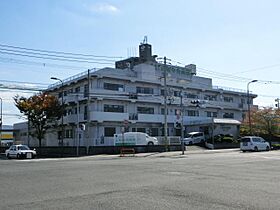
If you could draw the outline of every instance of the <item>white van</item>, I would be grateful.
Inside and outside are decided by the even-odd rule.
[[[203,132],[190,132],[192,133],[188,133],[186,137],[185,139],[184,137],[184,144],[186,145],[190,145],[194,144],[201,143],[205,142],[205,137]]]
[[[158,141],[157,138],[149,136],[148,134],[140,132],[127,132],[123,134],[114,134],[114,145],[117,146],[121,146],[138,145],[158,145]]]
[[[244,152],[247,151],[258,151],[262,150],[264,151],[268,151],[270,150],[270,146],[268,142],[263,139],[262,137],[254,136],[245,136],[240,139],[240,150]]]

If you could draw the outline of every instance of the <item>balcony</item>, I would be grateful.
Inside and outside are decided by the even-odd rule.
[[[122,122],[129,119],[129,114],[127,113],[121,113],[109,112],[105,112],[91,111],[90,114],[90,120],[93,121],[101,122],[108,121]]]
[[[86,99],[85,98],[82,93],[79,93],[79,95],[74,95],[76,94],[71,95],[73,94],[65,96],[64,95],[64,99],[65,103],[76,103],[78,98],[79,101]]]
[[[136,122],[141,122],[158,123],[164,123],[164,115],[156,114],[137,114],[138,118],[138,121]],[[176,116],[174,115],[167,115],[167,122],[170,123],[174,123],[175,121]]]
[[[77,114],[74,114],[70,115],[64,116],[63,120],[64,118],[64,123],[69,123],[67,124],[72,123],[77,123],[78,118],[77,120]],[[80,113],[79,116],[79,122],[81,122],[85,121],[83,117],[83,114]]]

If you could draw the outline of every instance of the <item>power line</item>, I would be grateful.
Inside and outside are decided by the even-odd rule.
[[[43,67],[54,68],[58,69],[56,68],[71,70],[75,70],[88,69],[89,67],[74,66],[66,65],[57,64],[44,62],[40,62],[24,60],[19,59],[11,58],[0,57],[0,62],[7,63],[15,64],[26,65],[40,66]]]
[[[70,52],[56,51],[44,50],[40,49],[36,49],[21,47],[10,45],[0,44],[1,47],[3,47],[17,49],[26,50],[30,51],[50,53],[57,54],[71,55],[78,56],[92,57],[105,58],[112,58],[121,59],[124,57],[118,56],[111,56],[95,55],[90,54],[74,53]]]
[[[30,55],[18,53],[4,52],[0,50],[1,55],[2,54],[5,54],[19,56],[34,58],[40,59],[44,59],[60,61],[64,61],[73,62],[84,63],[101,64],[107,64],[112,65],[113,63],[106,62],[102,62],[82,60],[69,59],[61,58],[54,58],[39,56],[34,55]]]
[[[102,58],[88,58],[78,57],[70,56],[58,55],[54,55],[46,53],[31,52],[20,50],[15,50],[0,48],[0,50],[14,53],[22,53],[28,55],[35,55],[51,57],[60,58],[70,59],[81,60],[100,61],[115,62],[115,60],[111,60]]]
[[[31,82],[33,83],[20,81],[6,80],[0,80],[0,82],[10,82],[23,84],[30,85],[48,85],[50,84],[42,83],[37,83]]]

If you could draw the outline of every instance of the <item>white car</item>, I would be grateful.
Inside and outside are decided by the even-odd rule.
[[[192,133],[188,133],[186,137],[185,139],[184,137],[184,144],[186,145],[190,145],[194,144],[201,143],[205,142],[205,137],[203,132],[190,132]]]
[[[145,133],[139,132],[127,132],[123,134],[114,134],[114,142],[115,146],[120,146],[145,145],[151,146],[153,145],[157,145],[159,144],[157,139],[156,137],[152,137]]]
[[[12,145],[9,149],[5,151],[5,154],[8,159],[13,158],[35,158],[36,156],[37,155],[35,150],[31,150],[28,146],[24,145]]]
[[[240,139],[240,150],[244,152],[247,151],[268,151],[270,150],[270,146],[268,142],[263,139],[262,137],[254,136],[245,136]]]

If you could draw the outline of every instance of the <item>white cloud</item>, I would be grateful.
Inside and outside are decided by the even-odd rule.
[[[86,8],[90,11],[94,13],[109,14],[116,14],[120,12],[120,10],[115,6],[108,3],[96,3],[98,4],[86,5]]]

